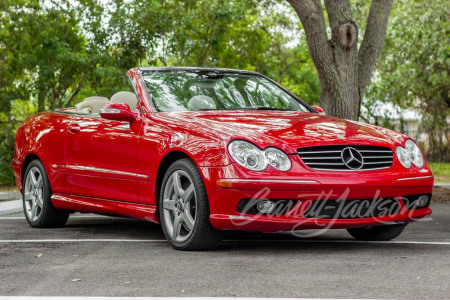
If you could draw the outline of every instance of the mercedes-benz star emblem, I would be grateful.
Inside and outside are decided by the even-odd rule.
[[[347,147],[343,149],[341,153],[341,157],[343,162],[348,168],[353,169],[360,169],[362,168],[364,164],[364,160],[360,152],[354,148],[350,147]]]

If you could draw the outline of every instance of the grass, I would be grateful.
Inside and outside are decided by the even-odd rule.
[[[18,192],[18,190],[16,186],[14,185],[6,185],[4,186],[0,186],[0,192]]]
[[[450,163],[428,163],[429,166],[432,172],[435,177],[435,183],[450,183]]]

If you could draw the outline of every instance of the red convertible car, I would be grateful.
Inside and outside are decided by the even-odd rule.
[[[191,68],[136,68],[126,72],[130,82],[130,91],[119,91],[110,98],[93,96],[71,108],[39,113],[27,119],[17,130],[13,164],[16,182],[22,193],[25,217],[32,227],[48,227],[63,226],[72,212],[82,212],[127,216],[160,223],[167,239],[174,248],[187,250],[212,248],[220,242],[222,230],[236,230],[270,232],[305,229],[346,228],[354,238],[364,240],[387,240],[397,237],[409,222],[429,216],[433,177],[417,144],[408,137],[396,132],[362,123],[325,116],[319,107],[312,107],[267,77],[253,72],[225,69]]]

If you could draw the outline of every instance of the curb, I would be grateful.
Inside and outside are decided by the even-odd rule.
[[[434,187],[445,188],[450,189],[450,184],[435,184]]]
[[[0,201],[11,200],[21,199],[22,197],[21,193],[19,192],[1,192],[0,195]]]
[[[19,212],[23,210],[23,207],[22,200],[14,200],[10,201],[6,201],[0,202],[0,216]]]

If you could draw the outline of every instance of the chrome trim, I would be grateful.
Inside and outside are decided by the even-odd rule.
[[[349,169],[328,169],[314,168],[310,167],[311,169],[316,170],[327,171],[334,172],[345,171],[343,172],[354,171],[362,171],[360,172],[367,171],[380,170],[385,169],[389,169],[391,166],[387,167],[374,168],[366,169],[355,169],[357,170]]]
[[[113,174],[124,175],[141,178],[148,179],[147,175],[140,174],[127,172],[114,170],[98,168],[85,166],[65,165],[57,165],[55,164],[51,166],[54,168],[64,168],[76,170],[82,170],[98,172],[103,173]]]
[[[111,114],[119,114],[121,113],[120,109],[108,108],[103,108],[99,110],[100,115],[101,113],[108,114],[108,113]]]
[[[297,153],[305,165],[312,169],[327,171],[331,170],[336,171],[348,171],[347,168],[354,171],[359,170],[361,171],[370,170],[389,169],[392,165],[394,160],[394,152],[390,149],[386,147],[376,147],[376,149],[371,148],[361,149],[356,148],[365,146],[363,145],[352,145],[348,146],[344,145],[330,145],[326,146],[320,146],[302,149],[302,148],[297,149]],[[345,151],[351,151],[352,149],[361,156],[362,166],[358,168],[353,168],[347,165],[343,156]],[[354,159],[351,154],[346,153],[350,160]],[[328,151],[326,147],[335,147],[330,149]],[[384,166],[387,164],[391,164],[388,166]],[[331,150],[333,149],[340,149],[338,150]],[[379,165],[384,165],[382,166],[376,167]]]
[[[421,179],[434,178],[434,176],[423,176],[421,177],[416,177],[402,178],[396,180],[398,181],[412,180]]]
[[[361,169],[364,165],[364,158],[360,152],[356,149],[352,147],[347,147],[342,150],[341,154],[341,158],[345,166],[350,169],[357,170]],[[350,162],[351,164],[353,162],[357,162],[355,163],[359,164],[354,167],[350,166]],[[349,154],[349,158],[348,155],[346,159],[345,155],[346,153]]]
[[[340,155],[339,157],[311,157],[301,158],[304,160],[311,160],[326,159],[336,159],[341,160],[341,159]]]
[[[344,166],[346,165],[342,162],[338,163],[323,163],[317,162],[319,163],[313,162],[308,162],[309,165],[333,165],[340,166]]]
[[[390,150],[378,150],[380,151],[376,150],[359,150],[357,151],[364,152],[369,152],[384,153],[394,153],[394,151]]]
[[[341,150],[331,150],[327,151],[308,151],[304,152],[300,151],[297,151],[298,154],[310,154],[327,153],[341,153]]]
[[[341,160],[341,159],[340,155],[339,157],[306,157],[301,159],[306,160],[310,160],[327,159],[337,159]],[[379,158],[383,158],[392,159],[392,156],[367,156],[366,159]]]
[[[339,153],[342,151],[340,150],[329,150],[325,151],[297,151],[298,154],[310,154],[327,153]],[[394,153],[394,151],[388,150],[379,150],[381,151],[373,150],[357,150],[360,152],[365,152],[388,153]]]
[[[228,179],[224,178],[222,179],[218,179],[218,181],[223,181],[236,182],[248,182],[267,183],[295,183],[302,184],[307,183],[305,184],[313,183],[315,184],[319,182],[315,181],[303,180],[269,180],[260,179],[262,180],[254,179]]]
[[[393,163],[392,159],[391,161],[387,161],[371,162],[365,162],[364,165],[369,165],[380,164]]]

